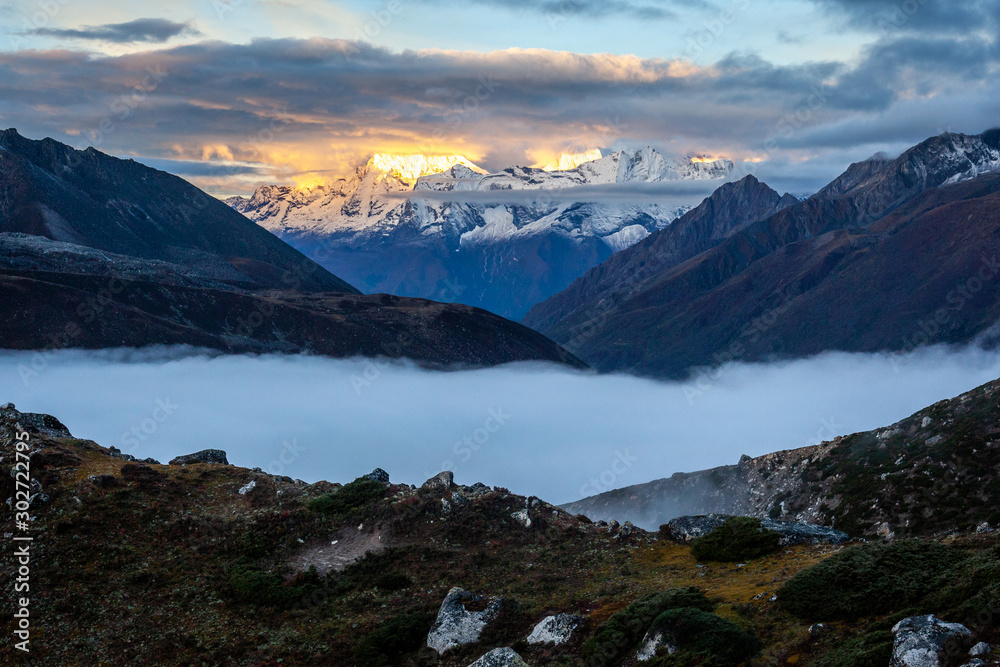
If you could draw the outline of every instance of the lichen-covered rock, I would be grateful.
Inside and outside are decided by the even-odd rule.
[[[782,522],[767,518],[761,520],[761,527],[781,534],[780,544],[784,546],[821,543],[840,544],[847,542],[850,538],[846,533],[831,528],[803,522]],[[711,532],[733,517],[725,514],[706,514],[708,515],[678,517],[661,527],[661,532],[674,541],[683,543],[690,542]]]
[[[972,636],[970,631],[965,626],[955,623],[946,623],[932,615],[926,615],[906,618],[895,625],[892,630],[895,637],[893,653],[890,667],[941,667],[944,663],[940,660],[939,656],[950,640]]]
[[[250,481],[239,489],[238,492],[239,495],[245,495],[251,492],[257,486],[257,482],[255,479]]]
[[[992,653],[992,649],[990,645],[984,642],[979,642],[969,650],[969,655],[973,657],[978,657],[991,654]]]
[[[444,471],[426,481],[421,485],[421,489],[426,491],[437,492],[449,491],[454,484],[454,474],[450,471]]]
[[[546,617],[537,624],[527,638],[528,644],[553,644],[557,645],[565,643],[571,638],[574,631],[578,628],[582,621],[581,617],[567,614],[559,614]]]
[[[639,649],[636,655],[636,659],[641,662],[645,662],[654,658],[661,649],[665,649],[667,654],[673,654],[678,649],[675,645],[668,641],[662,630],[652,630],[644,636]]]
[[[197,463],[216,463],[228,465],[227,455],[225,451],[217,449],[207,449],[191,454],[177,457],[169,461],[169,465],[185,465]]]
[[[467,667],[530,667],[512,648],[499,648],[491,651],[481,657],[473,663]]]
[[[440,608],[437,618],[428,635],[427,645],[442,655],[451,649],[476,642],[489,623],[496,619],[503,605],[504,599],[500,597],[490,598],[485,608],[480,611],[470,611],[466,609],[466,604],[482,602],[485,598],[456,587],[450,590]]]
[[[532,524],[528,509],[523,509],[510,514],[511,518],[521,525],[526,528],[530,528]]]
[[[390,477],[388,473],[384,470],[380,468],[376,468],[371,472],[364,476],[364,478],[380,482],[387,484],[390,482]]]

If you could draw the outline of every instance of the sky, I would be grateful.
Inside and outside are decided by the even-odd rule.
[[[565,152],[638,148],[647,144],[677,156],[692,152],[727,156],[765,180],[799,194],[816,190],[852,163],[882,150],[891,154],[946,130],[974,134],[1000,124],[1000,4],[992,0],[646,0],[379,0],[375,2],[314,0],[87,0],[0,0],[0,127],[14,127],[31,138],[51,137],[79,148],[93,147],[181,175],[216,195],[247,194],[263,183],[305,183],[348,175],[375,152],[463,155],[491,171],[513,164],[544,164]]]
[[[188,349],[86,351],[0,352],[0,381],[19,411],[53,414],[75,435],[141,458],[152,457],[164,463],[174,457],[208,448],[225,449],[232,464],[309,481],[347,482],[380,466],[398,483],[419,484],[443,470],[453,471],[457,484],[487,483],[558,504],[668,475],[736,463],[743,453],[753,456],[828,441],[839,435],[885,427],[942,399],[951,398],[1000,376],[1000,354],[976,349],[952,350],[936,347],[894,356],[836,353],[776,364],[730,364],[697,381],[675,382],[573,371],[550,365],[514,364],[498,368],[450,372],[423,371],[408,364],[295,356],[207,356]]]

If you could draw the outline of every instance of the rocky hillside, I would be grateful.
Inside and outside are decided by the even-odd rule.
[[[458,487],[446,472],[417,487],[392,482],[387,472],[378,469],[347,484],[314,484],[231,465],[225,452],[215,449],[161,463],[134,460],[114,449],[76,438],[54,417],[20,412],[9,404],[0,407],[0,493],[12,502],[0,505],[0,518],[9,529],[0,545],[0,585],[10,591],[19,575],[13,535],[30,537],[30,665],[342,665],[346,667],[490,667],[751,665],[886,666],[893,653],[915,649],[977,655],[981,665],[1000,664],[992,649],[1000,637],[995,618],[974,613],[1000,605],[1000,590],[990,572],[1000,567],[1000,550],[993,532],[937,541],[851,546],[804,539],[774,541],[738,563],[713,560],[703,542],[679,543],[625,524],[594,522],[543,502],[479,484]],[[3,596],[0,629],[13,637],[15,597]],[[24,660],[12,640],[0,644],[0,660],[9,665]],[[842,564],[865,569],[865,577],[839,582]],[[938,623],[918,614],[934,614],[950,623],[946,633],[929,632]],[[12,523],[20,502],[28,507],[28,527]],[[29,469],[28,481],[5,472],[19,463]],[[752,533],[726,545],[746,549],[740,539],[760,542]]]
[[[819,194],[741,229],[705,251],[677,264],[659,260],[655,250],[670,228],[651,236],[635,252],[644,254],[618,268],[616,257],[591,271],[565,292],[534,308],[525,320],[601,370],[629,370],[649,375],[681,377],[695,367],[716,366],[731,360],[751,361],[800,357],[830,350],[854,351],[907,350],[929,343],[967,343],[987,334],[1000,317],[1000,291],[997,281],[1000,228],[1000,174],[1000,130],[977,136],[947,134],[931,138],[891,161],[880,157],[853,167]]]
[[[917,536],[939,535],[957,531],[992,530],[1000,525],[1000,379],[947,401],[942,401],[886,428],[835,439],[815,446],[767,454],[756,458],[745,457],[737,464],[694,473],[679,473],[668,478],[609,492],[565,505],[566,510],[595,518],[625,520],[652,529],[677,516],[720,513],[809,522],[838,528],[856,537]]]

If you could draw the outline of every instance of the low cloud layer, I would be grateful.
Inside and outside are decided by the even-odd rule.
[[[626,204],[654,203],[661,204],[674,203],[694,206],[710,195],[725,181],[718,179],[670,181],[657,183],[622,183],[537,190],[447,191],[419,190],[390,194],[387,198],[480,204],[511,205],[538,203],[553,204],[591,203]]]
[[[225,449],[232,463],[308,480],[348,481],[377,467],[385,468],[396,481],[418,484],[443,469],[453,469],[460,484],[481,481],[559,503],[672,474],[736,462],[741,454],[759,455],[890,424],[938,400],[951,397],[1000,376],[1000,355],[974,350],[959,352],[931,349],[904,356],[830,354],[793,363],[727,366],[709,386],[659,382],[624,376],[601,376],[548,366],[515,365],[497,369],[446,373],[422,371],[407,365],[307,357],[195,357],[188,351],[85,353],[0,353],[1,401],[13,400],[20,410],[49,413],[63,420],[75,435],[118,447],[140,458],[151,456],[164,462],[177,455],[208,448]]]

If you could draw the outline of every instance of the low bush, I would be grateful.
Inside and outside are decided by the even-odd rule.
[[[308,503],[308,508],[318,513],[334,516],[343,516],[353,511],[385,496],[387,488],[384,483],[362,477],[343,486],[337,491],[317,497]]]
[[[650,628],[652,632],[661,631],[678,648],[672,655],[658,657],[649,663],[650,667],[678,667],[690,665],[729,667],[745,662],[761,649],[761,644],[754,634],[741,628],[734,623],[701,609],[684,607],[665,611],[656,618]]]
[[[812,667],[884,667],[889,664],[891,660],[894,641],[893,634],[888,630],[884,629],[872,632],[844,641],[838,641],[837,645],[829,652],[825,653],[812,663]]]
[[[619,665],[624,656],[636,649],[652,623],[664,612],[671,609],[685,607],[709,612],[715,607],[701,591],[695,588],[674,589],[644,597],[612,615],[583,645],[582,654],[588,667]]]
[[[950,546],[928,541],[905,540],[891,543],[874,543],[850,547],[793,576],[778,593],[783,608],[800,617],[822,620],[853,620],[861,617],[906,610],[919,605],[926,595],[947,580],[949,574],[963,559],[962,553]]]
[[[395,667],[401,663],[400,658],[418,649],[423,645],[432,624],[430,618],[424,613],[414,612],[389,619],[378,628],[359,640],[353,650],[353,657],[357,667]]]
[[[727,562],[745,561],[772,553],[779,548],[780,534],[771,530],[763,529],[759,519],[748,517],[733,517],[708,534],[695,540],[692,544],[692,553],[699,560]]]

